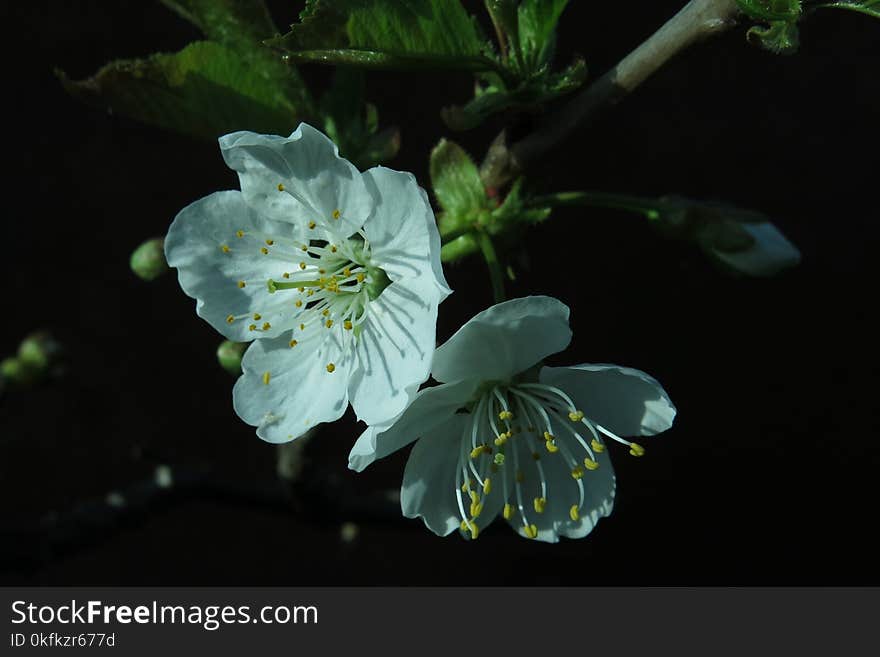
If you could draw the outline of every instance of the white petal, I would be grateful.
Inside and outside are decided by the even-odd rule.
[[[352,353],[343,353],[335,333],[318,329],[303,333],[293,332],[299,344],[290,348],[291,333],[279,338],[258,340],[249,347],[242,362],[243,374],[235,384],[233,399],[235,411],[245,422],[257,427],[257,435],[268,442],[283,443],[294,439],[319,423],[333,421],[342,416],[348,404],[347,386],[353,360]],[[335,371],[329,372],[327,367],[332,362]]]
[[[536,525],[538,531],[537,540],[547,542],[558,542],[560,536],[571,538],[582,538],[594,529],[600,518],[608,516],[612,511],[616,488],[613,467],[607,452],[594,454],[599,465],[598,469],[586,472],[581,480],[585,490],[584,505],[579,512],[579,520],[573,521],[570,515],[571,506],[579,502],[579,492],[577,481],[571,476],[572,464],[567,462],[562,451],[552,454],[542,451],[540,461],[547,481],[547,499],[544,512],[538,515],[532,506],[533,500],[540,492],[540,480],[537,468],[531,458],[521,464],[524,476],[523,491],[527,517],[530,523]],[[578,458],[584,455],[583,451],[564,429],[554,422],[553,427],[558,442],[564,441],[573,457]],[[518,514],[508,522],[520,535],[524,536],[522,517]]]
[[[569,395],[581,411],[591,420],[621,436],[654,435],[671,427],[676,413],[675,408],[666,392],[656,380],[647,374],[638,370],[614,365],[596,364],[583,364],[578,366],[557,368],[545,367],[541,369],[540,382],[559,388]]]
[[[433,375],[438,381],[449,382],[477,376],[483,380],[506,379],[531,367],[547,356],[564,349],[572,339],[568,324],[569,308],[557,300],[546,296],[531,296],[498,304],[480,313],[470,320],[445,343],[437,349],[434,356]]]
[[[436,326],[439,296],[438,288],[429,281],[425,282],[402,280],[388,286],[378,298],[370,303],[367,318],[362,327],[357,346],[358,365],[352,378],[349,392],[352,405],[359,419],[370,425],[387,423],[401,413],[414,397],[419,387],[429,376],[436,340]]]
[[[322,133],[306,124],[302,124],[288,138],[243,131],[220,137],[220,146],[227,165],[238,172],[242,191],[248,203],[272,219],[305,224],[312,219],[320,225],[314,232],[314,238],[331,240],[349,237],[361,227],[373,208],[373,199],[365,184],[361,173],[349,162],[339,156],[337,147]],[[333,218],[338,209],[340,218]]]
[[[349,456],[349,469],[361,471],[377,459],[382,458],[404,447],[455,415],[457,410],[470,401],[479,385],[479,381],[471,380],[452,384],[446,384],[424,389],[418,394],[413,402],[391,426],[372,426],[367,428],[357,440]]]
[[[466,421],[466,415],[451,415],[447,420],[424,435],[416,444],[411,452],[406,465],[401,491],[401,506],[404,516],[411,518],[421,517],[428,528],[438,535],[445,536],[459,528],[462,520],[456,497],[459,493],[456,483],[456,477],[461,433]]]
[[[268,278],[281,278],[285,269],[293,269],[285,258],[294,252],[293,247],[281,243],[297,239],[296,230],[291,224],[272,221],[262,217],[247,205],[239,191],[216,192],[187,206],[176,217],[165,240],[165,253],[169,265],[178,269],[179,282],[186,294],[198,300],[196,312],[229,340],[246,341],[259,337],[272,337],[290,327],[296,318],[292,305],[269,295],[267,285]],[[265,243],[266,236],[272,236],[278,243],[269,248]],[[253,323],[258,331],[247,330]],[[237,231],[243,231],[244,237],[237,237]],[[260,248],[266,248],[269,254],[263,254]],[[260,315],[259,320],[252,317],[256,312]],[[267,321],[270,327],[262,329]]]
[[[418,185],[414,175],[381,167],[374,167],[364,173],[364,178],[378,201],[374,214],[364,226],[364,231],[371,245],[373,262],[387,272],[390,278],[395,281],[415,277],[430,277],[442,294],[440,300],[451,292],[445,279],[440,260],[440,238],[435,218],[426,194]]]
[[[801,259],[800,251],[770,222],[763,223],[742,223],[741,225],[755,240],[752,246],[741,251],[729,252],[724,252],[717,250],[711,251],[715,256],[727,265],[736,270],[752,276],[771,276],[783,270],[797,265]]]

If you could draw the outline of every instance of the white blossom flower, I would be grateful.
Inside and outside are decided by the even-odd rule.
[[[369,427],[358,440],[349,457],[349,466],[356,471],[416,440],[405,470],[401,494],[402,511],[406,517],[421,517],[429,529],[441,536],[459,529],[472,539],[500,513],[524,537],[550,542],[588,535],[600,518],[611,513],[616,482],[605,444],[622,443],[635,457],[644,454],[642,446],[621,436],[652,435],[671,427],[676,410],[660,384],[642,371],[611,365],[579,365],[571,367],[541,367],[542,358],[566,348],[571,338],[568,308],[556,299],[539,296],[513,300],[493,306],[474,317],[434,353],[433,376],[443,384],[422,390],[393,426]]]
[[[320,132],[303,123],[289,138],[240,131],[220,138],[220,146],[227,165],[238,173],[241,191],[216,192],[186,207],[176,217],[165,240],[167,262],[178,269],[181,288],[197,301],[197,313],[231,341],[253,341],[242,360],[243,374],[234,387],[234,409],[265,441],[279,443],[294,439],[316,424],[340,418],[350,401],[359,418],[369,424],[386,422],[405,408],[429,373],[434,348],[438,305],[449,293],[439,261],[440,239],[427,197],[412,175],[377,166],[363,173],[338,155],[337,147]]]

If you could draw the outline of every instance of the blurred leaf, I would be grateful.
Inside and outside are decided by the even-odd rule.
[[[476,22],[463,8],[458,0],[308,0],[298,23],[293,25],[286,35],[269,40],[268,44],[288,52],[292,60],[375,68],[429,69],[434,68],[482,71],[497,68],[496,62],[483,54],[487,46]]]
[[[337,67],[331,87],[321,99],[319,108],[324,122],[324,131],[339,148],[341,154],[352,162],[360,169],[365,169],[393,158],[400,146],[400,134],[398,129],[394,127],[378,132],[378,113],[375,106],[364,101],[364,79],[361,71],[345,67]]]
[[[453,217],[463,219],[487,207],[488,200],[476,166],[472,160],[462,148],[453,142],[442,139],[433,150],[430,159],[430,175],[434,192],[443,210]]]
[[[862,0],[861,2],[857,1],[826,2],[815,5],[815,8],[833,8],[849,10],[871,16],[876,18],[880,18],[880,0]]]
[[[277,30],[263,0],[160,0],[160,2],[200,29],[208,39],[225,45],[238,46],[246,45],[251,46],[275,35]]]
[[[157,54],[141,60],[120,60],[106,65],[93,77],[80,81],[70,81],[60,70],[58,74],[67,91],[84,102],[161,127],[209,139],[237,130],[247,129],[265,133],[290,134],[308,108],[306,93],[282,61],[264,56],[262,50],[250,55],[210,41],[194,42],[176,54]]]

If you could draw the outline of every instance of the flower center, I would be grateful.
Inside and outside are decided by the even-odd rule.
[[[600,466],[595,455],[604,451],[606,437],[626,445],[633,456],[641,456],[645,451],[640,445],[619,437],[586,417],[563,391],[551,386],[529,381],[486,386],[472,407],[461,438],[455,493],[461,518],[461,531],[475,540],[479,532],[477,521],[491,496],[502,495],[494,500],[497,505],[503,504],[502,516],[507,520],[521,525],[521,532],[528,538],[538,538],[538,528],[535,521],[539,515],[564,509],[573,522],[578,521],[586,500],[584,480]],[[550,460],[547,466],[557,473],[562,464],[571,477],[548,479],[545,459],[558,459],[557,464]]]
[[[226,320],[230,323],[247,318],[249,331],[257,333],[270,330],[272,326],[267,320],[260,323],[264,316],[274,315],[288,321],[293,319],[295,335],[304,335],[316,327],[341,331],[344,346],[358,337],[360,325],[366,320],[369,303],[376,299],[391,282],[384,270],[371,264],[371,246],[362,231],[350,238],[330,237],[334,242],[312,239],[304,241],[282,236],[240,230],[235,233],[235,248],[253,251],[254,257],[265,258],[278,263],[278,274],[264,281],[241,280],[236,283],[240,289],[253,284],[265,286],[267,293],[265,308],[248,315],[229,315]],[[229,245],[220,245],[225,254],[231,251]],[[310,221],[307,226],[313,230],[317,223]],[[299,341],[292,339],[289,346],[295,347]]]

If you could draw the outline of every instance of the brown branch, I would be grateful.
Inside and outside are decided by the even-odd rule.
[[[512,146],[507,145],[505,132],[500,133],[492,143],[481,166],[481,175],[487,187],[499,188],[522,173],[524,169],[570,135],[577,126],[606,108],[615,104],[636,88],[675,55],[697,41],[724,31],[733,25],[739,12],[735,0],[691,0],[688,4],[648,39],[623,59],[618,65],[555,112],[547,115],[537,130]]]

